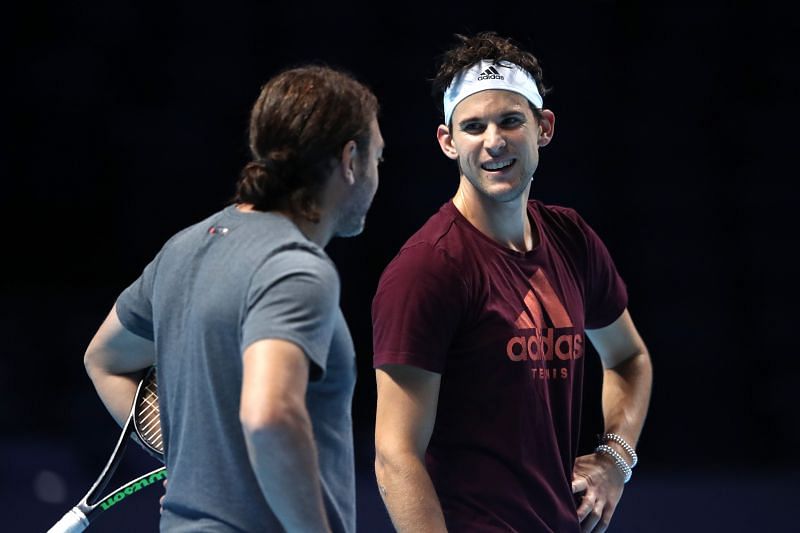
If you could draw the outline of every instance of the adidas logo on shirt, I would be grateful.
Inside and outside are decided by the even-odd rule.
[[[480,81],[494,79],[504,80],[504,76],[499,73],[494,67],[495,66],[491,66],[484,71],[478,76],[477,81]]]

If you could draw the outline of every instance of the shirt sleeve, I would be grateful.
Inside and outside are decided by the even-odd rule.
[[[587,251],[585,297],[586,306],[585,327],[589,329],[596,329],[604,327],[610,324],[620,316],[627,306],[628,302],[628,295],[626,285],[618,272],[613,260],[605,244],[594,230],[576,213],[577,222],[585,237]]]
[[[335,324],[336,312],[339,303],[340,289],[338,274],[333,264],[328,260],[303,249],[291,249],[278,252],[267,260],[254,274],[248,293],[242,333],[242,351],[254,342],[265,339],[282,339],[298,345],[312,362],[312,380],[321,379],[324,373]]]
[[[448,349],[458,328],[465,309],[466,286],[461,276],[445,252],[426,243],[420,243],[402,250],[382,274],[372,305],[373,339],[373,364],[375,368],[390,364],[404,364],[439,373],[444,371]]]
[[[119,295],[116,301],[116,310],[118,318],[125,329],[141,337],[153,341],[155,337],[154,333],[152,299],[154,279],[158,261],[160,256],[156,256],[145,268],[141,275]]]

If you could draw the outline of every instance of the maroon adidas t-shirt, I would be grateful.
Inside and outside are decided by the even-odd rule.
[[[574,210],[530,201],[527,209],[540,243],[528,253],[515,252],[498,245],[471,225],[449,201],[406,243],[382,274],[373,304],[374,366],[406,364],[442,374],[436,422],[426,455],[427,467],[441,502],[449,531],[496,532],[580,531],[570,482],[579,434],[585,330],[606,326],[620,316],[627,304],[627,291],[604,244]]]

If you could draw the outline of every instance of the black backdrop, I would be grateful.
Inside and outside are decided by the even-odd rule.
[[[703,520],[735,530],[780,523],[788,513],[788,473],[798,471],[794,453],[800,441],[794,391],[800,365],[793,340],[793,233],[797,81],[796,18],[785,8],[728,3],[648,7],[635,2],[531,3],[520,5],[410,3],[354,5],[195,2],[33,3],[7,8],[0,22],[5,59],[0,154],[3,272],[0,284],[0,468],[0,495],[18,531],[42,531],[80,496],[104,461],[116,433],[82,369],[82,351],[116,297],[171,234],[226,204],[246,155],[246,117],[262,83],[280,69],[311,60],[345,68],[372,87],[382,103],[381,126],[387,144],[380,187],[361,237],[333,241],[327,249],[342,274],[342,302],[358,352],[359,380],[353,407],[359,459],[359,524],[365,532],[387,527],[370,472],[375,399],[371,360],[370,302],[381,271],[407,237],[455,191],[455,166],[440,153],[433,136],[440,117],[429,92],[435,57],[453,42],[453,33],[494,30],[515,39],[539,57],[551,92],[545,104],[556,113],[555,141],[543,151],[532,194],[542,200],[576,207],[606,241],[629,288],[631,312],[653,355],[656,382],[650,414],[640,444],[641,465],[618,513],[617,530],[702,529]],[[583,447],[599,429],[599,364],[589,356]],[[153,523],[154,501],[143,496],[133,523]],[[132,523],[108,517],[106,527],[121,531]],[[752,510],[754,494],[766,495]]]

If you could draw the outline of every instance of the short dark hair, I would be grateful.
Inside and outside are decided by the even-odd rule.
[[[533,78],[541,95],[545,96],[550,90],[543,82],[543,75],[539,60],[532,54],[524,50],[510,38],[502,37],[492,30],[478,33],[471,37],[460,34],[454,34],[458,44],[440,55],[437,74],[432,81],[433,94],[441,110],[443,95],[457,74],[467,68],[484,59],[512,62],[527,71]],[[537,120],[541,120],[541,112],[533,105],[529,104]]]
[[[249,143],[252,159],[243,169],[236,187],[234,202],[252,204],[256,210],[265,211],[287,209],[313,221],[319,220],[316,202],[318,192],[347,142],[354,139],[360,153],[366,154],[370,139],[370,124],[379,111],[377,99],[371,90],[347,73],[322,65],[308,65],[285,70],[268,81],[263,87],[251,111],[249,130]]]

